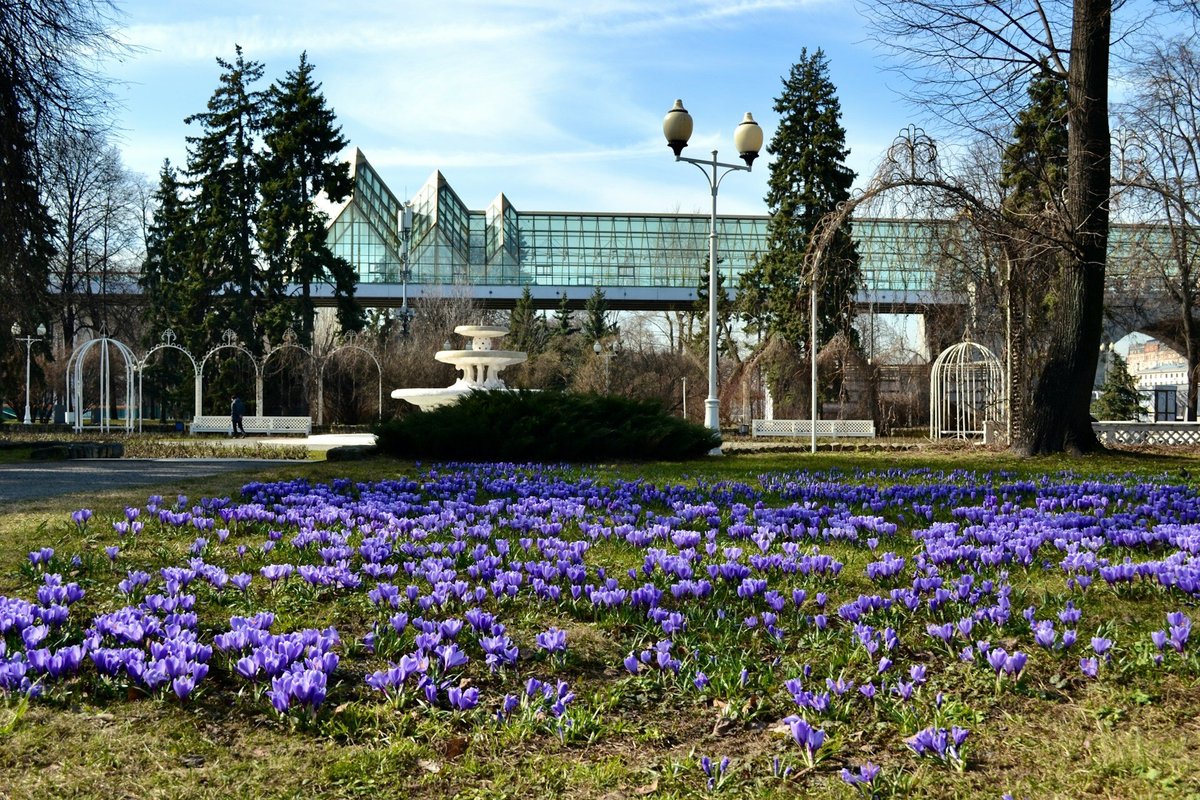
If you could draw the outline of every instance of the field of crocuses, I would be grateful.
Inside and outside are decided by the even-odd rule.
[[[693,476],[651,480],[565,467],[455,464],[424,467],[392,479],[252,482],[232,497],[151,496],[112,515],[81,508],[45,527],[0,601],[0,797],[74,794],[292,796],[757,796],[1200,797],[1192,756],[1200,740],[1200,615],[1200,493],[1179,479],[892,468],[771,471],[732,481]],[[60,736],[81,749],[78,762],[48,741]],[[156,759],[127,750],[134,739]]]

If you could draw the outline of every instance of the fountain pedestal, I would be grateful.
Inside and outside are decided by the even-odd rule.
[[[460,378],[447,388],[414,388],[393,390],[391,396],[418,406],[424,410],[452,404],[471,391],[485,391],[508,390],[499,373],[506,367],[523,362],[528,358],[525,352],[494,349],[492,341],[508,334],[508,329],[496,326],[477,326],[465,325],[454,328],[454,333],[469,338],[471,346],[467,349],[447,350],[438,351],[433,358],[440,362],[450,364],[460,371]]]

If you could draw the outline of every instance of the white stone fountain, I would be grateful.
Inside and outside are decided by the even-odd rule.
[[[455,328],[454,333],[468,338],[470,346],[466,349],[438,351],[434,356],[437,361],[450,364],[460,371],[461,375],[453,385],[445,388],[411,388],[394,390],[391,396],[418,406],[424,410],[452,404],[469,392],[483,390],[507,390],[506,385],[498,375],[505,367],[526,361],[526,352],[493,349],[493,340],[508,335],[508,329],[496,326],[464,325]]]

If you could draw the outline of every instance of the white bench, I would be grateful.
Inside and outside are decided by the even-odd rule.
[[[816,421],[816,435],[823,437],[861,437],[874,438],[876,434],[873,420],[844,419],[840,420],[825,420],[821,419]],[[783,419],[761,420],[752,420],[752,433],[753,437],[771,436],[807,437],[812,435],[811,420],[791,420]]]
[[[267,435],[283,434],[300,435],[311,435],[313,419],[309,416],[245,416],[242,421],[246,434]],[[194,417],[189,429],[190,434],[213,433],[228,435],[232,434],[232,420],[230,415],[207,415]]]

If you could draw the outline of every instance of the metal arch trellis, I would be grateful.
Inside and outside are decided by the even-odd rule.
[[[99,407],[101,411],[99,429],[106,432],[111,430],[107,415],[102,412],[111,405],[110,387],[111,368],[109,354],[109,346],[115,347],[122,356],[125,363],[125,407],[126,411],[124,427],[127,432],[133,432],[133,418],[135,411],[133,392],[133,374],[136,368],[137,360],[130,348],[119,340],[110,338],[105,334],[99,338],[91,339],[77,346],[68,360],[67,369],[67,395],[73,420],[73,428],[77,433],[83,430],[83,365],[88,352],[96,346],[100,346],[100,366]],[[140,406],[136,412],[140,417]]]
[[[376,366],[378,378],[378,415],[382,418],[382,368],[379,360],[372,351],[357,343],[353,335],[347,336],[343,343],[322,357],[297,342],[296,334],[289,329],[280,345],[269,348],[261,361],[240,342],[233,330],[225,330],[221,343],[209,349],[199,361],[188,349],[176,343],[177,336],[171,328],[162,333],[160,344],[151,347],[139,360],[128,346],[119,340],[104,336],[84,342],[73,351],[67,363],[66,391],[75,431],[81,431],[83,424],[82,373],[84,360],[92,348],[100,346],[100,407],[105,408],[111,404],[109,389],[111,373],[109,346],[115,347],[125,361],[126,415],[124,426],[127,432],[133,432],[135,415],[141,431],[144,371],[151,357],[160,350],[171,349],[184,353],[194,368],[194,416],[202,416],[203,378],[207,361],[222,349],[232,349],[242,352],[250,359],[255,371],[256,417],[262,417],[263,389],[263,376],[266,364],[276,352],[289,348],[299,349],[318,365],[318,425],[323,412],[321,394],[324,368],[333,355],[344,349],[358,350],[366,354]],[[101,430],[110,431],[108,419],[102,417]],[[136,404],[133,376],[137,372]]]
[[[343,337],[342,343],[323,355],[320,360],[317,384],[317,425],[323,425],[323,377],[325,368],[335,355],[342,350],[357,350],[367,355],[374,363],[377,369],[378,379],[378,390],[377,413],[378,419],[382,420],[382,368],[377,356],[370,350],[359,344],[357,335],[350,333]]]
[[[255,417],[262,417],[262,399],[263,395],[262,376],[262,366],[254,354],[239,341],[235,332],[228,329],[223,334],[221,343],[213,347],[204,355],[199,364],[196,394],[198,412],[202,411],[202,400],[204,371],[207,361],[217,352],[224,349],[233,349],[242,352],[250,359],[255,371],[255,390],[256,396]]]
[[[173,349],[183,353],[193,366],[194,380],[194,416],[199,416],[201,412],[201,394],[202,390],[200,366],[192,354],[185,348],[175,343],[177,338],[173,329],[168,328],[161,334],[161,342],[148,350],[137,364],[138,384],[137,406],[138,410],[138,431],[142,430],[143,381],[145,369],[151,356],[160,350]]]
[[[1004,414],[1004,379],[999,359],[986,347],[968,339],[948,348],[938,356],[932,367],[930,381],[930,438],[935,439],[946,437],[963,439],[984,435],[984,424],[989,421],[1001,421]]]
[[[311,363],[316,364],[317,358],[313,351],[299,343],[297,333],[290,327],[284,331],[283,340],[279,345],[269,346],[262,360],[260,373],[256,390],[258,408],[262,408],[263,394],[262,384],[266,371],[266,367],[272,356],[276,353],[286,349],[297,349],[307,355]],[[257,416],[261,416],[261,412],[257,412]]]

